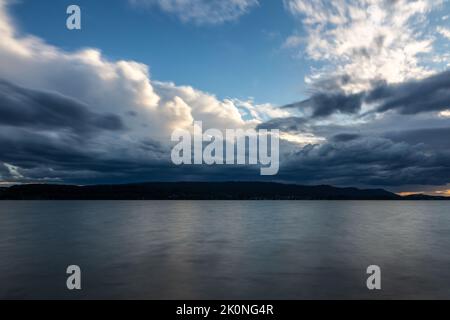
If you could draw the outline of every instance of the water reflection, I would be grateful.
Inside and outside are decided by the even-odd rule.
[[[450,245],[450,206],[445,202],[351,202],[301,201],[297,202],[255,201],[232,202],[220,201],[178,201],[132,202],[85,201],[81,202],[0,202],[0,298],[62,298],[73,299],[102,298],[175,299],[274,299],[417,298],[450,298],[450,258],[446,253]],[[65,287],[65,268],[72,264],[80,265],[83,273],[83,291],[76,293],[67,291]],[[367,291],[365,269],[372,264],[381,265],[383,272],[383,291],[376,293]]]

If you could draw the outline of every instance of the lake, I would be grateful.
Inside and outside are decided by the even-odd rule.
[[[0,299],[274,299],[450,299],[450,202],[440,201],[231,201],[23,201],[2,201],[0,205]],[[70,265],[80,265],[82,272],[82,291],[69,291],[66,287],[66,268]],[[371,265],[379,265],[382,271],[382,291],[369,291],[366,286],[366,268]]]

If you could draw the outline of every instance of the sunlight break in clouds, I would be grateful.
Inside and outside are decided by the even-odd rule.
[[[450,189],[448,190],[436,191],[435,194],[445,196],[450,197]]]
[[[138,5],[157,6],[163,11],[175,15],[184,22],[192,22],[200,24],[219,24],[234,20],[245,14],[258,5],[258,0],[128,0],[133,4]]]
[[[317,88],[328,82],[336,85],[347,93],[355,93],[370,89],[373,84],[378,81],[385,81],[389,83],[399,83],[411,79],[417,79],[430,75],[432,71],[421,64],[420,55],[427,54],[432,51],[433,38],[421,32],[427,22],[426,18],[428,13],[443,2],[439,0],[368,0],[330,1],[284,0],[285,6],[292,14],[300,19],[307,31],[306,54],[311,59],[325,63],[324,67],[314,72],[306,81]]]

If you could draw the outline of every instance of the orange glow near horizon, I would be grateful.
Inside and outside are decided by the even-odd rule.
[[[450,197],[450,189],[446,189],[448,190],[442,190],[423,192],[425,191],[407,192],[402,192],[396,193],[400,196],[405,196],[418,195],[422,194],[436,196],[441,196]]]
[[[450,198],[450,189],[446,189],[448,190],[436,191],[435,194],[443,196],[449,196]]]
[[[424,194],[424,192],[399,192],[401,193],[396,193],[400,196],[408,196],[415,195]]]

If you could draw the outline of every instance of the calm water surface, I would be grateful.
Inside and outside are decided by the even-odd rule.
[[[0,299],[43,299],[47,298],[70,299],[110,298],[141,299],[316,299],[401,298],[450,299],[450,202],[352,202],[300,201],[296,202],[258,201],[227,202],[223,201],[145,201],[13,202],[0,202]],[[74,263],[82,268],[82,291],[74,293],[66,289],[66,267]],[[366,268],[374,263],[382,268],[382,292],[369,292],[366,288]]]

